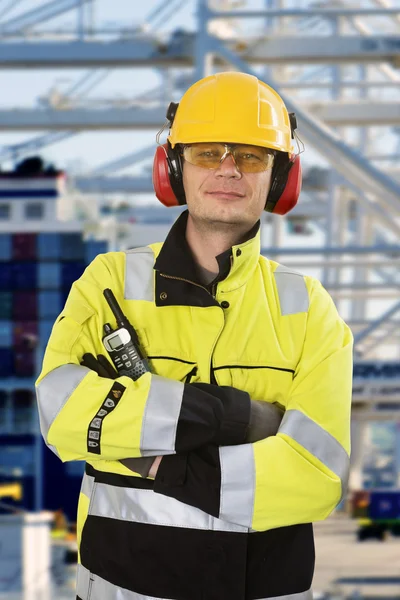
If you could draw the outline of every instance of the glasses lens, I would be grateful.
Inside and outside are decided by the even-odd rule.
[[[215,143],[196,143],[184,147],[183,152],[184,159],[191,164],[205,168],[211,169],[215,169],[219,167],[221,158],[225,154],[226,150],[225,146],[223,144]]]
[[[240,144],[232,145],[220,143],[194,143],[189,146],[184,146],[183,151],[183,156],[186,161],[194,165],[209,169],[216,169],[221,165],[221,160],[227,153],[231,153],[239,170],[243,172],[260,172],[273,168],[274,158],[273,150],[257,146]]]
[[[257,146],[239,144],[234,146],[232,152],[236,163],[240,171],[245,172],[260,172],[268,170],[273,167],[274,159],[274,154],[269,149]]]

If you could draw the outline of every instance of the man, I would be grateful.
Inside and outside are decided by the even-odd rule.
[[[126,252],[116,252],[98,256],[72,288],[64,310],[52,330],[37,388],[42,431],[47,444],[63,460],[87,460],[78,509],[79,555],[77,593],[81,600],[195,599],[250,600],[271,598],[310,599],[314,565],[313,521],[326,519],[344,495],[349,469],[352,354],[352,335],[319,282],[260,256],[260,218],[264,209],[285,214],[298,198],[300,172],[299,157],[293,154],[294,116],[289,116],[281,99],[269,86],[244,73],[222,73],[200,80],[186,92],[178,107],[171,105],[168,115],[171,127],[167,145],[158,148],[153,169],[156,196],[167,205],[187,202],[188,210],[179,217],[164,242]],[[102,339],[104,323],[115,321],[102,293],[110,287],[137,333],[152,370],[134,380],[118,375],[107,361]],[[285,410],[282,422],[276,410]]]

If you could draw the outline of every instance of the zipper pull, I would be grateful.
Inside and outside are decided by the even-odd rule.
[[[190,383],[191,378],[195,376],[197,373],[197,366],[194,366],[191,372],[186,376],[185,383]]]

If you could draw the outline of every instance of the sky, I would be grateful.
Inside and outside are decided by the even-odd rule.
[[[150,15],[155,15],[154,32],[164,39],[168,39],[169,34],[177,28],[183,28],[192,31],[196,31],[196,0],[163,0],[146,0],[95,0],[92,5],[95,28],[117,29],[138,28],[147,22],[151,27]],[[102,131],[74,135],[63,141],[44,148],[40,153],[48,161],[68,171],[88,173],[93,168],[138,150],[155,142],[156,131],[128,131],[124,132]],[[72,69],[26,70],[0,70],[0,108],[43,107],[43,100],[55,86],[62,93],[91,71],[87,69]],[[87,101],[95,110],[97,99],[132,98],[157,86],[161,80],[159,71],[155,69],[128,69],[99,69],[105,76],[101,83],[88,94]],[[45,5],[50,0],[0,0],[0,25],[17,16]],[[63,29],[76,30],[78,21],[78,11],[73,10],[34,29],[48,32]],[[0,150],[6,146],[24,142],[46,132],[0,133]],[[242,19],[238,25],[241,32],[251,35],[261,28],[264,21]],[[273,0],[240,0],[235,2],[239,8],[257,9],[273,4]],[[301,163],[325,165],[317,151],[308,147]],[[285,6],[303,7],[311,3],[305,0],[285,0]],[[298,242],[310,246],[310,238]],[[165,18],[164,7],[167,13],[171,12],[170,19]],[[400,5],[400,0],[392,0],[392,5]],[[211,0],[217,4],[226,0]],[[3,163],[3,167],[11,167],[10,163]],[[168,9],[179,5],[179,10]],[[304,34],[310,33],[305,27]],[[361,4],[367,5],[367,0]]]
[[[85,170],[131,152],[154,141],[156,131],[140,132],[136,131],[120,132],[107,131],[103,132],[83,133],[48,147],[42,153],[45,158],[63,168],[71,167],[75,170]],[[164,3],[159,0],[150,0],[143,2],[136,0],[95,0],[93,7],[94,21],[97,27],[114,28],[129,28],[142,25],[153,12],[163,5],[182,5],[180,9],[160,27],[156,17],[154,24],[156,33],[166,38],[170,32],[179,27],[183,27],[192,31],[196,29],[195,0],[178,3],[169,1]],[[31,70],[0,70],[0,108],[38,107],[41,99],[55,86],[61,91],[67,90],[88,71],[87,69]],[[128,69],[108,70],[107,78],[89,94],[87,98],[112,98],[131,97],[157,86],[161,80],[158,72],[154,69]],[[75,10],[43,24],[40,28],[46,31],[63,28],[73,29],[77,27],[79,13]],[[0,19],[0,23],[8,20],[19,14],[39,7],[45,4],[45,0],[14,0],[12,9]],[[0,148],[12,144],[18,143],[46,132],[0,133]],[[261,8],[264,0],[250,0],[246,6],[253,8]],[[11,4],[10,0],[0,0],[0,17],[4,8]],[[162,18],[164,13],[158,11]]]

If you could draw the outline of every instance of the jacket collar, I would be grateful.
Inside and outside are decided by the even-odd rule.
[[[234,246],[216,257],[219,267],[219,273],[209,287],[219,282],[223,282],[220,287],[223,292],[229,292],[245,284],[252,274],[258,262],[260,254],[260,222],[259,220],[249,232],[246,241]],[[154,264],[154,269],[165,275],[185,280],[206,287],[199,280],[196,265],[191,251],[186,239],[186,228],[189,211],[185,210],[178,218],[172,227],[166,238]]]

